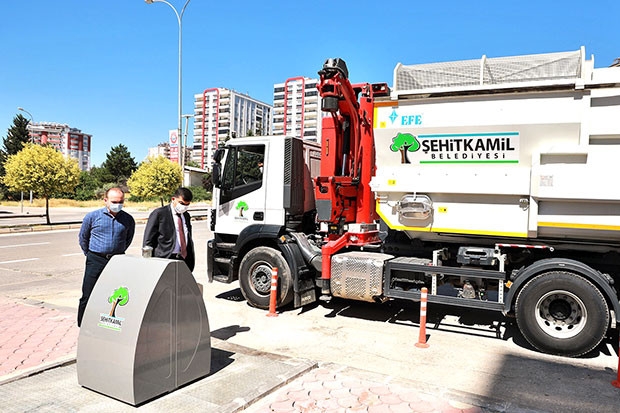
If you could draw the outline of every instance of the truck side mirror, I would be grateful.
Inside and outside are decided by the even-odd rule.
[[[212,173],[212,179],[214,187],[219,188],[221,187],[221,165],[219,162],[215,162],[214,164],[213,162]]]
[[[218,148],[215,152],[213,157],[214,161],[212,169],[212,180],[215,188],[221,188],[221,161],[225,152],[222,148]]]

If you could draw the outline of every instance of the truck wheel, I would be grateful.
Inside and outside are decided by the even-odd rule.
[[[604,339],[609,323],[609,312],[607,304],[601,292],[588,280],[573,273],[561,271],[551,271],[537,276],[530,280],[519,293],[515,305],[516,320],[520,330],[529,343],[537,349],[546,353],[574,357],[585,354],[594,349]]]
[[[290,269],[281,252],[272,248],[266,247],[258,247],[251,250],[245,255],[240,264],[239,275],[239,281],[242,293],[250,305],[258,308],[265,309],[269,308],[271,284],[271,272],[272,268],[278,268],[278,294],[277,307],[284,306],[292,301],[293,297],[293,285]]]

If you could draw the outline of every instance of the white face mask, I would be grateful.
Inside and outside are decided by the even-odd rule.
[[[175,210],[178,214],[182,214],[186,212],[188,210],[188,206],[178,203],[177,203],[174,208]]]
[[[110,212],[115,213],[117,213],[121,211],[123,207],[123,203],[110,203],[109,208]]]

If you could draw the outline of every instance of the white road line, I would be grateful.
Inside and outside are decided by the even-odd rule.
[[[30,261],[39,260],[39,258],[30,258],[28,259],[14,260],[8,261],[4,261],[0,262],[0,266],[2,264],[16,263],[21,262],[25,262]]]
[[[80,252],[81,253],[78,253],[65,254],[61,255],[64,257],[76,256],[80,255],[84,255],[84,254]]]
[[[20,244],[8,245],[4,246],[0,246],[0,249],[6,248],[23,247],[29,246],[44,245],[50,244],[50,242],[39,242],[41,243],[36,243]]]

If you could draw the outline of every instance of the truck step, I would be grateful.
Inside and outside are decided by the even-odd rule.
[[[213,278],[216,281],[224,283],[230,283],[231,281],[227,275],[214,275]]]
[[[505,304],[491,301],[485,301],[477,299],[469,299],[457,297],[434,295],[428,293],[427,298],[428,303],[437,303],[462,307],[500,311],[504,310],[504,305]],[[384,292],[385,296],[392,298],[420,301],[421,297],[421,292],[413,290],[406,291],[394,289],[389,289]]]
[[[220,257],[216,257],[215,256],[214,261],[219,264],[229,265],[231,261],[231,259],[230,258]]]
[[[234,248],[236,244],[234,243],[226,243],[220,242],[222,243],[216,243],[216,247],[218,250],[229,251],[233,251]]]

